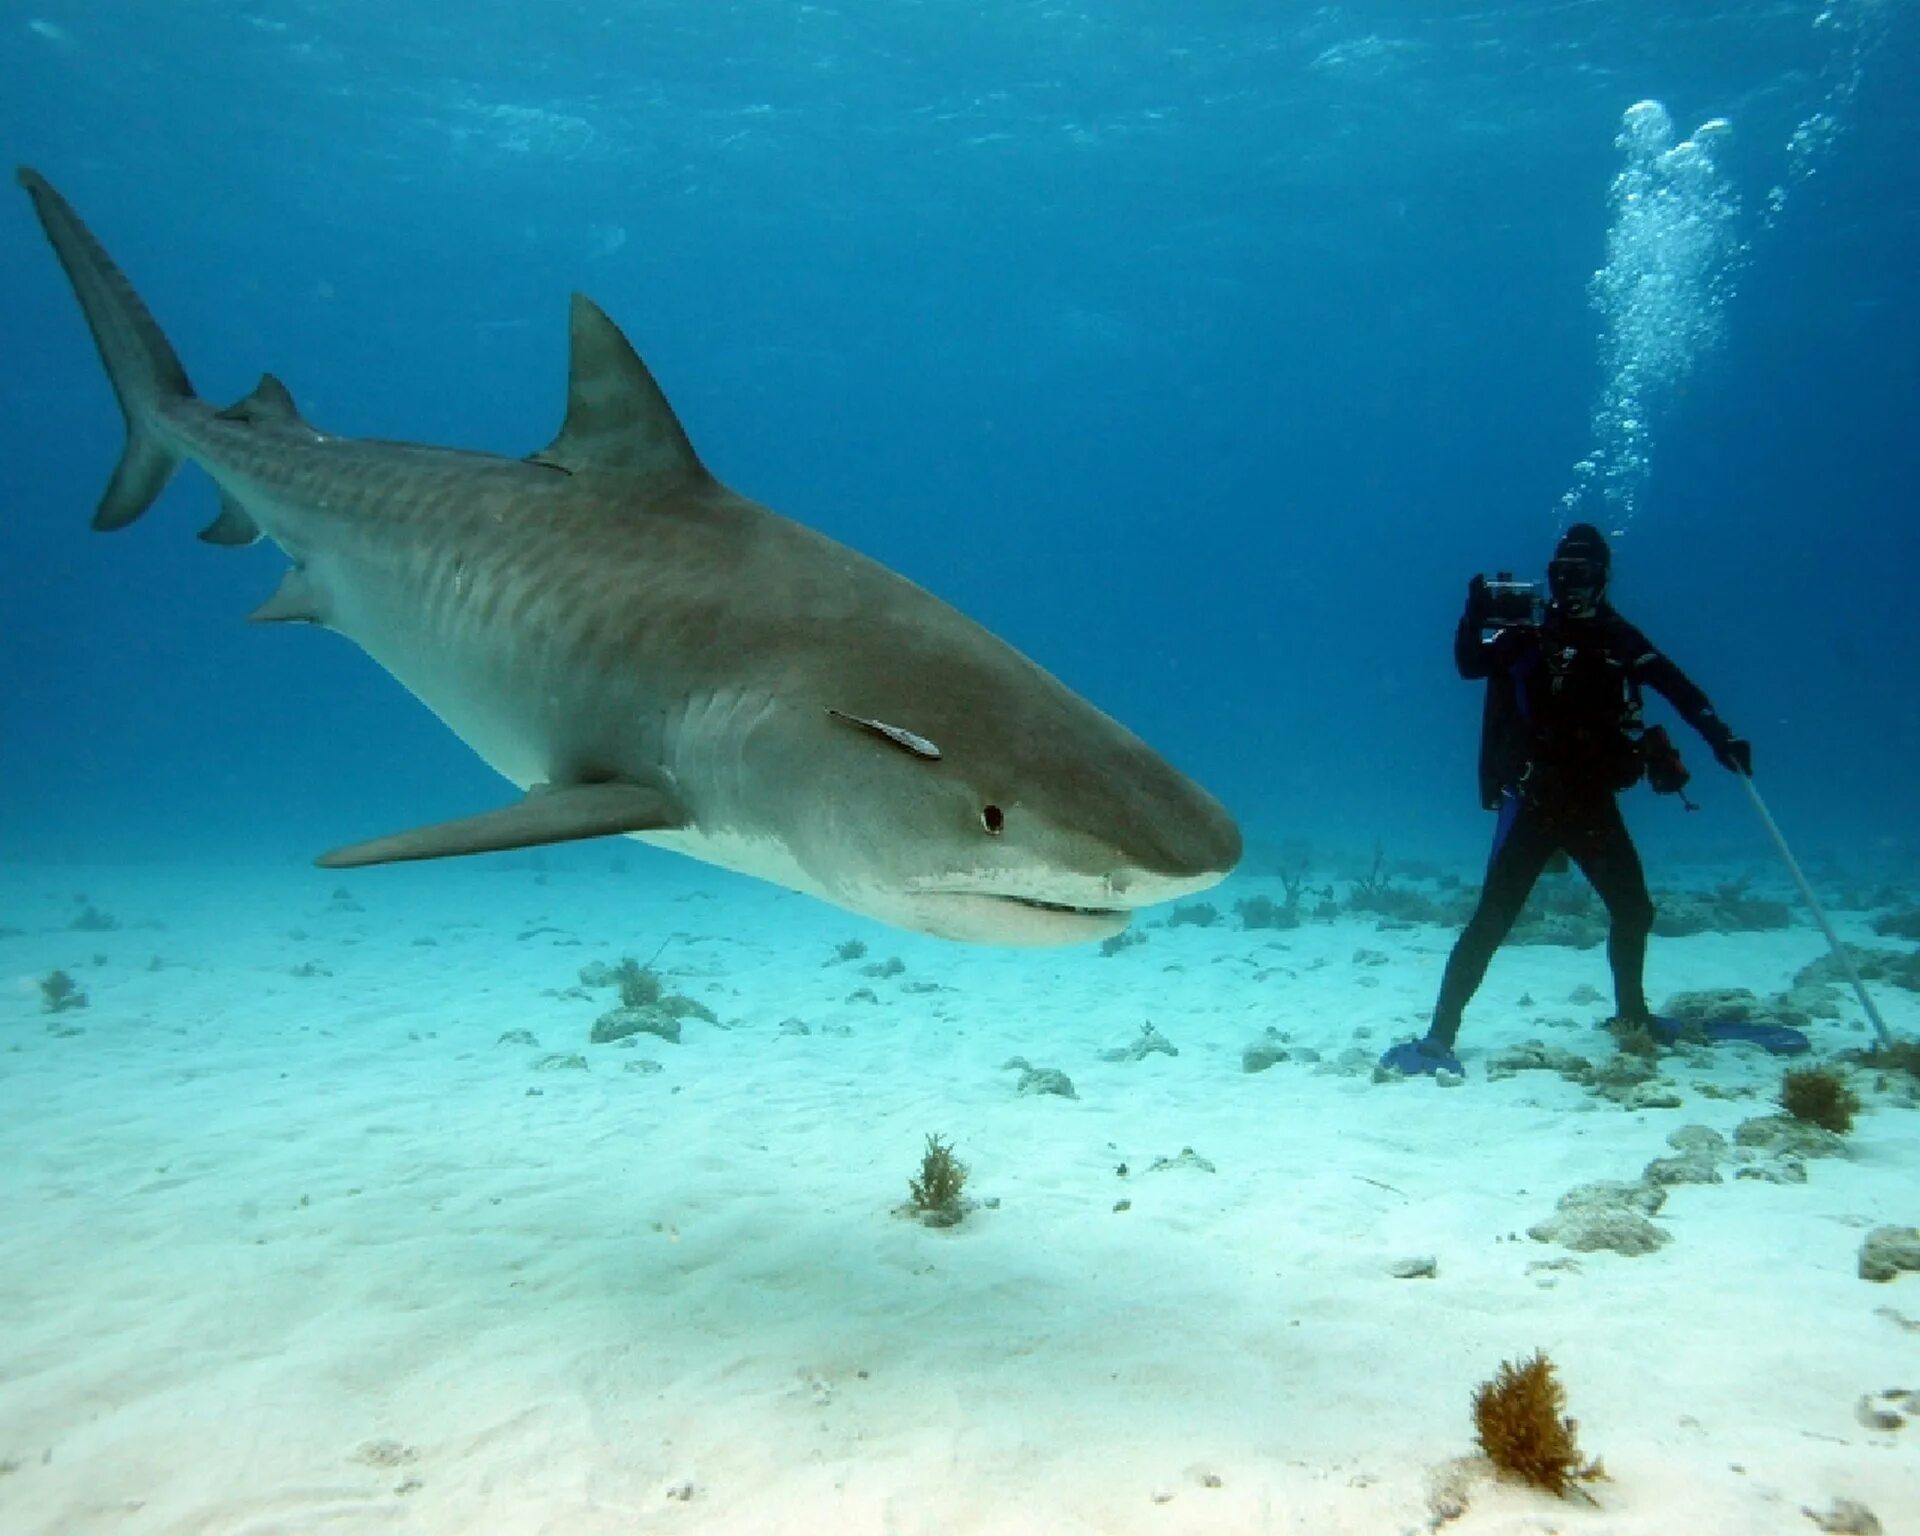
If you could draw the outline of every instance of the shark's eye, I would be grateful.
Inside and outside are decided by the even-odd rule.
[[[989,834],[997,836],[1003,832],[1005,821],[1004,813],[998,805],[988,804],[982,809],[981,816],[982,825]]]

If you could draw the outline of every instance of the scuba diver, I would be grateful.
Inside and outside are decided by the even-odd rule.
[[[1678,1026],[1652,1016],[1643,987],[1644,962],[1654,914],[1640,859],[1615,799],[1645,776],[1658,793],[1682,793],[1689,774],[1663,727],[1644,728],[1640,718],[1641,690],[1648,685],[1670,702],[1729,772],[1751,775],[1752,747],[1715,714],[1707,695],[1613,608],[1607,597],[1611,552],[1597,527],[1581,522],[1566,529],[1548,567],[1548,601],[1542,607],[1531,584],[1475,575],[1455,638],[1455,662],[1462,678],[1488,680],[1479,765],[1481,802],[1500,816],[1479,904],[1450,954],[1428,1034],[1386,1051],[1380,1065],[1411,1075],[1462,1071],[1453,1049],[1467,1005],[1540,875],[1562,854],[1578,865],[1605,904],[1610,920],[1608,951],[1619,1022],[1644,1027],[1665,1044],[1677,1038]],[[1777,1050],[1806,1049],[1805,1037],[1776,1026],[1733,1024],[1709,1028],[1708,1035],[1749,1040]]]

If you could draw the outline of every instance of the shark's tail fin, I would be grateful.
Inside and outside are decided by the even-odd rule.
[[[75,291],[126,419],[128,443],[92,521],[95,529],[114,530],[132,523],[154,502],[182,459],[164,430],[163,412],[169,403],[193,399],[193,389],[174,350],[122,272],[64,198],[38,172],[21,167],[16,176],[30,196],[47,235]]]

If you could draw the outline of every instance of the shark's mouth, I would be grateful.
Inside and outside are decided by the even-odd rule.
[[[1125,909],[1072,904],[1014,895],[1000,895],[994,898],[991,893],[980,893],[995,899],[1045,912],[1104,919],[1122,918],[1130,915]]]
[[[979,890],[921,890],[908,898],[908,908],[892,920],[937,936],[969,941],[1018,946],[1052,946],[1096,942],[1125,930],[1132,918],[1129,910],[1080,904],[1013,893]]]

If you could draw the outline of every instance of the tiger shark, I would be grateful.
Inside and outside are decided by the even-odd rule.
[[[1013,945],[1064,945],[1118,934],[1136,910],[1214,886],[1239,860],[1241,835],[1223,806],[1134,735],[995,635],[901,575],[728,489],[705,468],[655,380],[615,324],[586,297],[571,300],[569,397],[558,437],[527,459],[329,435],[309,425],[274,375],[226,409],[199,399],[171,345],[122,272],[65,199],[34,170],[17,174],[71,283],[125,417],[127,442],[92,526],[120,530],[146,512],[184,461],[200,466],[219,490],[219,514],[199,537],[229,547],[269,538],[292,563],[253,621],[320,625],[353,640],[522,794],[503,807],[339,848],[317,862],[338,869],[624,835],[794,889],[893,926],[958,940]]]

